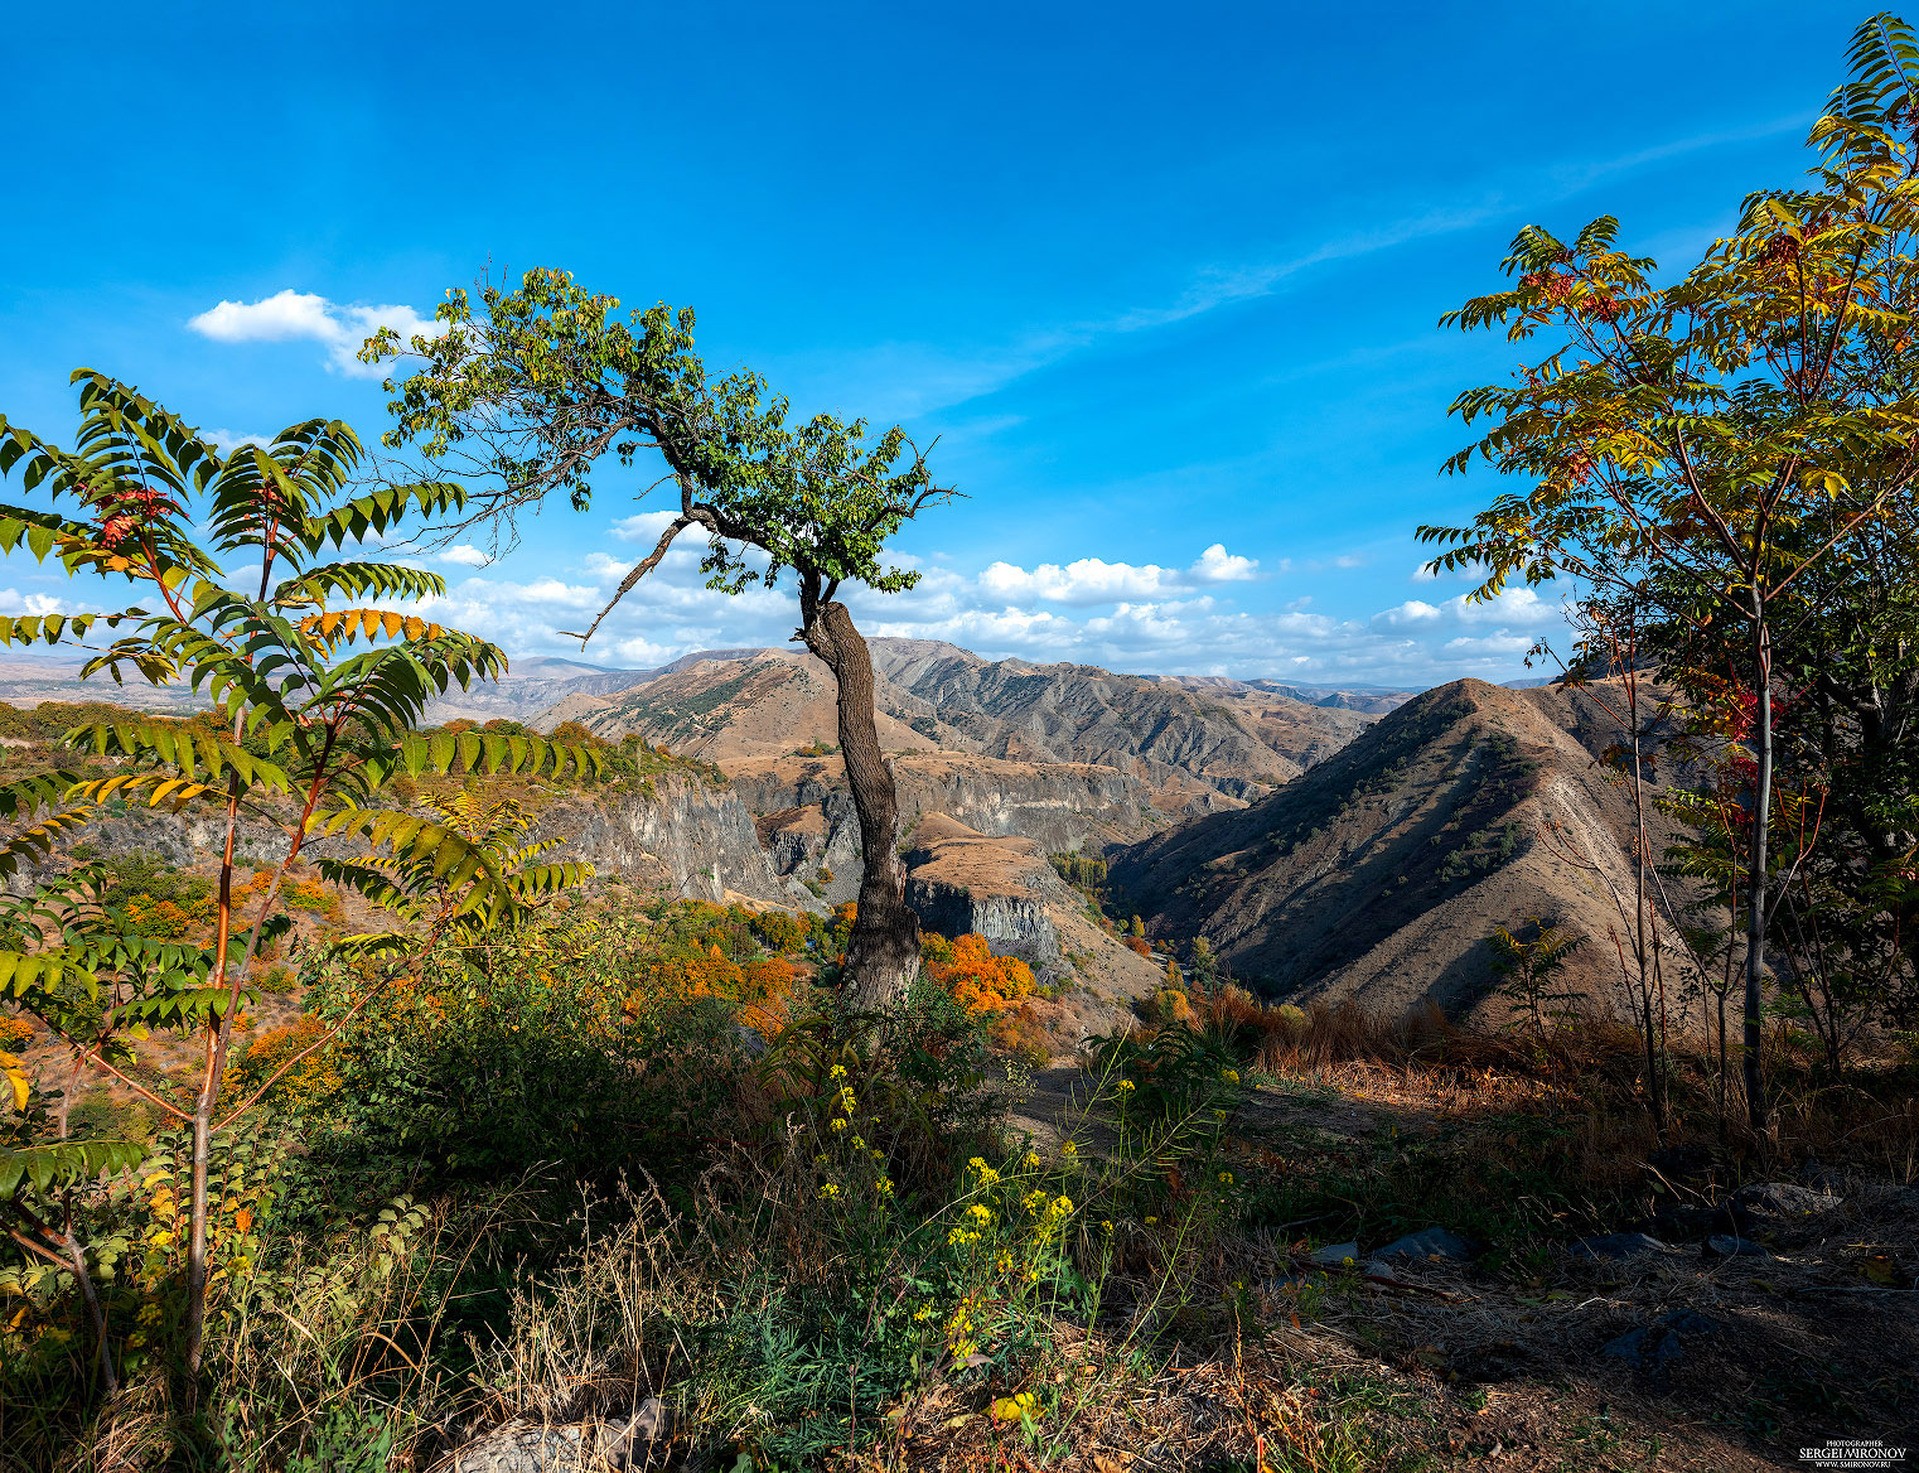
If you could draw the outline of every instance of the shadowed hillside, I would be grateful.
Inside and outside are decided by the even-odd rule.
[[[1468,679],[1437,688],[1405,704],[1333,758],[1260,803],[1237,812],[1202,817],[1114,854],[1114,890],[1164,935],[1206,937],[1239,977],[1284,997],[1347,997],[1390,1010],[1427,997],[1456,1017],[1480,1010],[1493,983],[1486,937],[1494,925],[1546,917],[1592,938],[1570,963],[1569,984],[1608,999],[1618,972],[1611,934],[1621,925],[1613,894],[1631,892],[1626,843],[1631,821],[1628,795],[1594,759],[1613,738],[1610,720],[1589,695],[1553,687],[1515,691]]]

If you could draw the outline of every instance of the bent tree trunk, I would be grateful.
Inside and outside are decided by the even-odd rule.
[[[898,851],[899,822],[894,776],[881,751],[876,727],[874,677],[868,648],[843,604],[829,599],[804,599],[803,643],[832,671],[837,687],[837,729],[846,777],[859,821],[864,872],[843,975],[852,1001],[861,1008],[877,1008],[898,997],[907,989],[919,966],[918,918],[905,902],[905,870]]]

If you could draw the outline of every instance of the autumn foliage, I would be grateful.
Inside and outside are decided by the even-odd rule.
[[[925,936],[921,945],[925,972],[975,1015],[998,1013],[1012,1008],[1035,991],[1035,977],[1029,965],[1015,957],[993,955],[984,937],[969,933],[950,942],[931,933]]]

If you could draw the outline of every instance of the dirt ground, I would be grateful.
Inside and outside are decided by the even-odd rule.
[[[1657,1216],[1572,1224],[1460,1259],[1372,1259],[1407,1223],[1467,1230],[1444,1220],[1448,1182],[1409,1211],[1435,1214],[1361,1230],[1354,1262],[1315,1262],[1325,1242],[1308,1222],[1246,1228],[1220,1267],[1252,1307],[1232,1345],[1139,1368],[1120,1386],[1102,1376],[1100,1393],[1022,1436],[958,1403],[916,1408],[881,1463],[890,1467],[1051,1466],[1107,1473],[1182,1468],[1266,1470],[1737,1470],[1820,1466],[1801,1451],[1876,1437],[1893,1448],[1919,1445],[1919,1192],[1873,1174],[1804,1166],[1754,1196],[1679,1194]],[[1229,1147],[1250,1192],[1266,1177],[1311,1177],[1332,1192],[1374,1162],[1431,1148],[1452,1171],[1468,1175],[1491,1162],[1512,1122],[1395,1075],[1355,1068],[1310,1080],[1267,1080],[1235,1118]],[[1044,1141],[1074,1128],[1086,1077],[1064,1065],[1039,1073],[1014,1122]],[[1653,1243],[1599,1241],[1597,1258],[1579,1249],[1579,1235],[1644,1231]],[[1097,1358],[1093,1346],[1061,1351],[1066,1380],[1075,1357]]]

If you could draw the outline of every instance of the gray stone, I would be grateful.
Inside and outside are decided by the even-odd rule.
[[[1601,1356],[1622,1360],[1638,1369],[1652,1369],[1662,1367],[1681,1358],[1685,1352],[1679,1337],[1643,1327],[1630,1330],[1602,1347]]]
[[[1717,1332],[1722,1327],[1709,1317],[1692,1310],[1675,1310],[1660,1316],[1649,1326],[1630,1330],[1607,1343],[1600,1352],[1602,1356],[1624,1361],[1635,1368],[1657,1373],[1684,1357],[1686,1340]]]
[[[647,1397],[630,1415],[612,1420],[554,1424],[529,1418],[521,1418],[485,1433],[437,1464],[435,1473],[607,1473],[608,1468],[620,1473],[648,1468],[671,1431],[671,1411],[658,1397]]]
[[[450,1473],[600,1473],[601,1460],[583,1446],[584,1430],[578,1424],[551,1425],[521,1419],[490,1431],[455,1452],[446,1467]]]
[[[1811,1217],[1840,1207],[1843,1199],[1831,1193],[1785,1182],[1766,1182],[1750,1184],[1737,1190],[1733,1199],[1736,1207],[1755,1217],[1789,1219]]]
[[[1772,1257],[1769,1251],[1753,1240],[1728,1234],[1718,1234],[1709,1238],[1707,1246],[1711,1253],[1723,1257]]]
[[[672,1424],[672,1413],[659,1397],[646,1397],[624,1423],[608,1429],[602,1442],[602,1454],[616,1470],[638,1470],[652,1465],[654,1453],[668,1440]]]
[[[1397,1258],[1416,1259],[1442,1259],[1457,1262],[1468,1262],[1476,1255],[1478,1250],[1475,1244],[1439,1226],[1432,1226],[1422,1231],[1404,1236],[1378,1250],[1374,1256],[1382,1261]]]
[[[1667,1244],[1643,1232],[1625,1232],[1591,1236],[1577,1240],[1568,1250],[1571,1257],[1592,1260],[1618,1260],[1649,1253],[1662,1253],[1672,1251]]]
[[[1326,1245],[1314,1250],[1311,1256],[1314,1263],[1336,1268],[1343,1266],[1348,1259],[1352,1260],[1356,1265],[1360,1257],[1359,1246],[1355,1240],[1346,1242]]]
[[[1723,1328],[1720,1322],[1700,1312],[1689,1309],[1679,1309],[1665,1312],[1654,1323],[1658,1328],[1675,1334],[1697,1336],[1716,1333]]]

